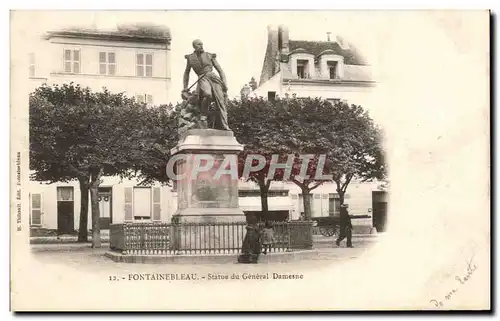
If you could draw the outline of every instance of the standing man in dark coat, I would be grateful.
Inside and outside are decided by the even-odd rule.
[[[352,225],[350,217],[347,209],[347,205],[343,204],[340,209],[340,231],[338,239],[336,241],[336,245],[340,247],[340,242],[345,238],[347,238],[347,247],[353,248],[352,247]]]

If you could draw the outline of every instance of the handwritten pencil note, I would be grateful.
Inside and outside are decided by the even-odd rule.
[[[446,302],[452,300],[455,296],[460,290],[472,277],[475,272],[479,267],[473,262],[474,254],[470,259],[466,261],[466,267],[464,273],[461,275],[455,275],[455,286],[448,290],[446,295],[441,299],[431,299],[430,302],[434,307],[439,308],[444,308]]]

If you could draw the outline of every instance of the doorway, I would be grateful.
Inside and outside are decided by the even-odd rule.
[[[74,225],[74,188],[70,186],[68,187],[57,187],[57,232],[59,235],[64,234],[72,234],[75,232]]]
[[[98,187],[98,195],[99,209],[100,217],[99,222],[100,230],[109,230],[109,227],[112,222],[112,187]]]
[[[387,192],[383,191],[372,191],[372,206],[373,212],[372,219],[373,225],[377,230],[377,232],[384,232],[386,229],[387,211],[387,207],[388,197]]]

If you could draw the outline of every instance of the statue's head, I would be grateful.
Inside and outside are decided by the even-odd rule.
[[[203,48],[203,42],[201,40],[197,39],[192,42],[192,45],[195,50],[195,51],[200,53],[204,51]]]

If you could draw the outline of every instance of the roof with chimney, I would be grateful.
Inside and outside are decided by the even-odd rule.
[[[352,45],[349,45],[349,49],[342,49],[338,42],[332,41],[313,41],[293,40],[289,40],[289,46],[290,54],[301,49],[302,52],[306,52],[312,54],[316,57],[327,51],[344,57],[344,63],[351,65],[366,65],[366,63],[362,57]]]
[[[268,41],[262,69],[259,85],[260,86],[281,71],[283,74],[283,79],[289,79],[293,78],[289,64],[283,63],[288,60],[287,57],[296,53],[307,53],[312,55],[317,59],[325,54],[333,54],[342,56],[344,59],[344,75],[342,81],[359,82],[372,82],[371,77],[371,68],[354,45],[345,41],[339,35],[335,41],[330,41],[330,33],[328,33],[328,41],[318,41],[294,40],[288,39],[288,29],[281,25],[278,30],[268,25]]]

